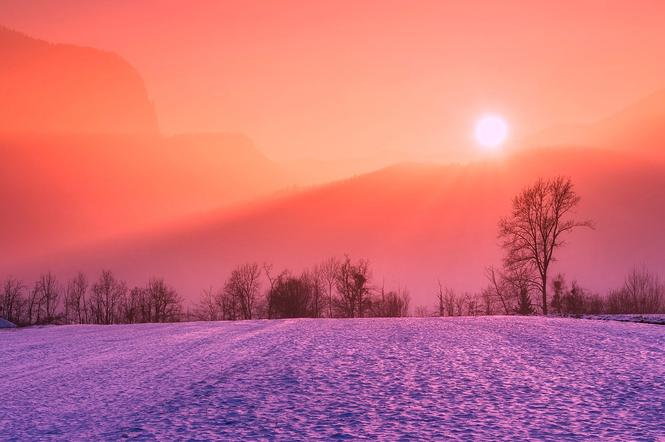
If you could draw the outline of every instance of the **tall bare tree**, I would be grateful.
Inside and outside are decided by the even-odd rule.
[[[542,294],[542,313],[547,315],[547,282],[549,266],[555,259],[555,251],[565,244],[564,235],[579,227],[592,227],[591,221],[577,221],[570,216],[581,199],[574,190],[573,182],[568,178],[557,177],[547,180],[540,179],[532,186],[525,189],[514,198],[511,215],[499,221],[499,237],[506,252],[504,263],[508,269],[527,267],[533,269],[538,278],[534,282]]]
[[[50,272],[40,275],[35,284],[32,293],[30,304],[30,318],[32,322],[34,314],[36,323],[50,323],[55,321],[61,293],[60,287],[54,274]]]
[[[100,276],[99,280],[92,285],[92,290],[90,302],[90,311],[94,322],[98,324],[113,324],[119,322],[121,315],[121,309],[127,293],[127,287],[125,282],[117,279],[111,271],[104,270]]]
[[[210,321],[216,321],[220,319],[224,319],[221,314],[221,308],[218,302],[218,296],[212,286],[203,290],[196,311],[196,316],[199,320]]]
[[[167,285],[163,278],[152,277],[149,281],[145,290],[145,294],[151,310],[151,322],[173,322],[179,320],[182,309],[182,299],[178,293],[171,287]]]
[[[327,291],[328,317],[333,318],[333,293],[336,285],[338,272],[339,270],[340,264],[338,259],[334,257],[330,257],[322,262],[319,267],[323,281]]]
[[[86,276],[80,272],[68,282],[65,294],[65,316],[69,322],[84,324],[88,322],[88,312],[86,302],[86,294],[88,287]]]
[[[251,319],[254,311],[254,307],[260,288],[260,276],[261,272],[257,263],[246,263],[234,269],[225,284],[224,293],[232,299],[234,303],[234,310],[237,305],[239,316],[243,319]]]
[[[338,268],[336,283],[336,288],[341,297],[340,302],[340,309],[343,316],[348,317],[363,317],[364,309],[367,299],[370,295],[369,278],[369,264],[367,260],[361,259],[354,264],[348,255]]]
[[[18,324],[23,320],[22,315],[25,302],[23,295],[25,288],[24,284],[20,280],[10,277],[5,280],[0,293],[0,317],[4,317],[11,322]]]

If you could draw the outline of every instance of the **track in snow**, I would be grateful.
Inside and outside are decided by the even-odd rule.
[[[71,439],[233,439],[430,438],[495,439],[502,437],[560,440],[587,438],[649,440],[665,436],[665,326],[567,319],[492,317],[462,318],[260,321],[117,326],[66,326],[0,331],[0,438],[32,440],[36,438]]]

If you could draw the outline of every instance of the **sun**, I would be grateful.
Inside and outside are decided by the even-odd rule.
[[[508,134],[508,126],[505,120],[501,116],[495,115],[483,115],[477,122],[475,126],[475,137],[478,143],[484,147],[494,149],[500,147],[506,139]]]

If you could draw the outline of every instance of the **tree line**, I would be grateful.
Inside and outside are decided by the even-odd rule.
[[[365,259],[352,260],[348,255],[342,258],[331,257],[297,274],[287,269],[276,271],[271,264],[245,263],[234,268],[222,286],[204,290],[193,312],[183,310],[183,298],[161,278],[151,277],[145,285],[130,288],[110,271],[103,270],[98,279],[91,283],[82,272],[62,285],[51,272],[42,274],[30,288],[17,278],[6,278],[0,290],[0,316],[18,325],[53,324],[111,324],[189,320],[245,320],[250,319],[400,317],[409,315],[410,295],[405,287],[387,291],[373,283],[369,261]],[[458,293],[439,282],[434,309],[418,305],[413,312],[416,316],[446,316],[512,314],[544,314],[571,315],[609,313],[645,314],[665,313],[665,286],[656,275],[645,269],[634,269],[626,278],[623,286],[603,296],[589,292],[574,281],[569,285],[562,274],[550,279],[551,264],[556,261],[557,253],[566,243],[567,234],[578,228],[593,228],[592,221],[575,219],[573,215],[580,198],[569,178],[557,177],[547,180],[540,179],[533,185],[522,190],[513,200],[511,214],[498,222],[498,236],[504,255],[501,266],[486,267],[487,285],[477,293]]]
[[[559,176],[549,179],[538,179],[535,184],[524,189],[513,199],[511,214],[499,221],[497,235],[504,253],[501,267],[490,266],[486,268],[487,286],[477,294],[457,294],[452,290],[439,285],[436,314],[442,316],[486,314],[543,314],[572,315],[609,313],[644,314],[665,313],[665,284],[661,283],[657,275],[644,268],[636,268],[626,278],[622,287],[612,291],[606,296],[590,293],[574,281],[568,286],[562,274],[550,279],[551,264],[556,261],[557,252],[565,245],[568,234],[579,228],[595,228],[591,220],[579,220],[574,217],[574,212],[580,200],[571,179]],[[424,313],[426,309],[421,307],[416,313]]]
[[[79,273],[62,285],[52,272],[41,274],[31,287],[26,286],[22,281],[11,277],[5,279],[0,290],[0,316],[18,325],[69,324],[123,324],[153,322],[173,322],[181,319],[183,300],[162,278],[151,277],[146,285],[129,288],[125,282],[120,280],[111,271],[103,270],[97,280],[90,283],[85,274]]]
[[[592,292],[582,287],[577,281],[567,282],[564,275],[558,273],[548,284],[552,296],[548,303],[548,315],[568,316],[606,314],[652,314],[665,313],[665,285],[656,274],[645,268],[635,268],[626,277],[621,287],[611,290],[605,295]],[[417,306],[413,312],[415,316],[470,316],[493,315],[525,315],[542,314],[542,306],[532,302],[532,295],[541,294],[533,289],[525,289],[524,285],[502,275],[497,275],[497,271],[490,268],[488,272],[488,285],[478,292],[473,293],[465,292],[461,293],[440,284],[435,295],[435,303],[433,307]]]
[[[204,290],[194,314],[196,318],[204,320],[228,320],[265,318],[269,319],[292,318],[348,318],[371,317],[400,317],[409,315],[410,294],[405,288],[387,291],[382,287],[372,285],[370,264],[366,259],[352,260],[348,255],[341,259],[331,257],[297,275],[287,269],[276,272],[271,264],[246,263],[235,268],[222,287],[216,290],[212,288]],[[261,282],[262,278],[268,282],[264,291]]]

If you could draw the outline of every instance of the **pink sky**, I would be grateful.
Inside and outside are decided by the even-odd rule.
[[[1,24],[50,41],[90,46],[117,52],[139,69],[155,104],[164,133],[191,131],[238,131],[247,133],[271,158],[381,156],[385,150],[399,150],[402,157],[465,157],[475,148],[469,138],[475,117],[487,111],[503,113],[509,121],[514,137],[560,123],[593,121],[665,86],[665,29],[662,25],[664,2],[466,2],[462,5],[436,2],[331,2],[199,1],[194,9],[188,1],[129,1],[39,0],[0,3]]]

